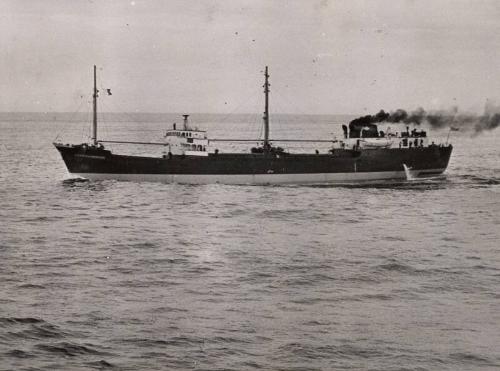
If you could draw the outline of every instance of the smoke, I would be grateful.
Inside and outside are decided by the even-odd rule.
[[[485,130],[492,130],[500,126],[500,106],[497,106],[491,102],[487,101],[484,112],[483,117],[482,115],[480,119],[475,125],[474,127],[476,134]]]
[[[391,122],[393,121],[389,121],[389,119],[391,115],[383,110],[382,110],[377,113],[378,114],[372,115],[368,115],[360,117],[351,121],[350,124],[351,125],[361,126],[366,125],[383,122]]]
[[[389,113],[382,110],[374,115],[368,115],[360,117],[351,121],[350,124],[357,126],[374,124],[383,122],[392,123],[403,123],[409,125],[419,125],[426,124],[435,129],[453,128],[467,131],[472,130],[474,134],[478,134],[484,131],[490,131],[500,126],[500,107],[488,101],[485,106],[484,113],[480,115],[469,113],[460,113],[457,107],[447,110],[443,110],[427,111],[421,107],[411,112],[401,109]]]

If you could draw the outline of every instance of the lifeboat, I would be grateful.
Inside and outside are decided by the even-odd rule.
[[[362,148],[369,149],[386,148],[390,148],[392,145],[392,140],[383,138],[384,139],[361,140],[360,143],[360,147]]]

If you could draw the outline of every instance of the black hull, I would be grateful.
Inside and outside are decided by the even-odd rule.
[[[218,182],[226,176],[251,176],[259,178],[259,176],[271,183],[273,178],[294,181],[286,175],[301,175],[299,179],[308,179],[307,174],[311,175],[311,181],[317,179],[317,174],[326,175],[321,178],[342,179],[341,174],[346,174],[347,179],[383,179],[404,177],[404,164],[411,169],[412,173],[418,176],[434,175],[444,172],[451,156],[452,146],[435,146],[411,148],[370,149],[357,151],[340,149],[328,154],[255,153],[251,154],[228,153],[210,154],[206,156],[191,156],[175,155],[163,158],[116,155],[102,148],[83,145],[70,145],[54,144],[60,153],[70,173],[92,178],[105,178],[128,179],[122,175],[156,175],[159,181],[163,175],[166,181],[176,180],[167,176],[189,179],[199,177],[208,179],[213,175]]]

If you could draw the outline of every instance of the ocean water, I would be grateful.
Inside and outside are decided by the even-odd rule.
[[[69,142],[81,142],[88,134],[89,124],[75,121],[37,121],[29,118],[0,122],[0,370],[338,370],[492,370],[500,368],[500,129],[473,137],[466,133],[451,133],[454,150],[446,176],[427,180],[336,186],[265,186],[187,185],[106,181],[93,182],[69,180],[62,159],[50,143],[58,136]],[[340,117],[280,116],[271,134],[282,137],[323,138],[340,131]],[[169,116],[146,123],[113,119],[100,127],[100,136],[109,139],[156,140],[175,117]],[[259,132],[258,117],[193,116],[193,123],[209,130],[211,137],[252,137]],[[114,146],[114,150],[147,154],[152,148]],[[435,133],[446,141],[446,132]]]

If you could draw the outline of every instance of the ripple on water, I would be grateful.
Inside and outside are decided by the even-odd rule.
[[[12,349],[14,350],[7,351],[5,354],[5,356],[10,357],[24,359],[29,358],[33,358],[36,356],[32,353],[24,350],[18,349]]]
[[[489,366],[496,367],[500,367],[500,359],[496,362],[489,358],[484,356],[472,353],[464,352],[458,352],[450,354],[450,358],[455,361],[457,365],[467,365],[479,367]]]
[[[0,318],[0,323],[9,324],[28,324],[41,323],[46,322],[41,319],[32,317],[2,317],[4,318]]]
[[[48,344],[44,343],[40,343],[34,346],[40,351],[51,354],[58,355],[73,357],[81,355],[106,355],[106,352],[102,352],[96,349],[95,350],[95,346],[88,344],[83,345],[81,344],[69,342],[59,342],[55,343]]]
[[[420,270],[415,268],[408,264],[403,263],[395,259],[388,259],[387,261],[374,267],[373,269],[375,272],[390,273],[399,273],[411,275],[421,274],[425,273]]]

